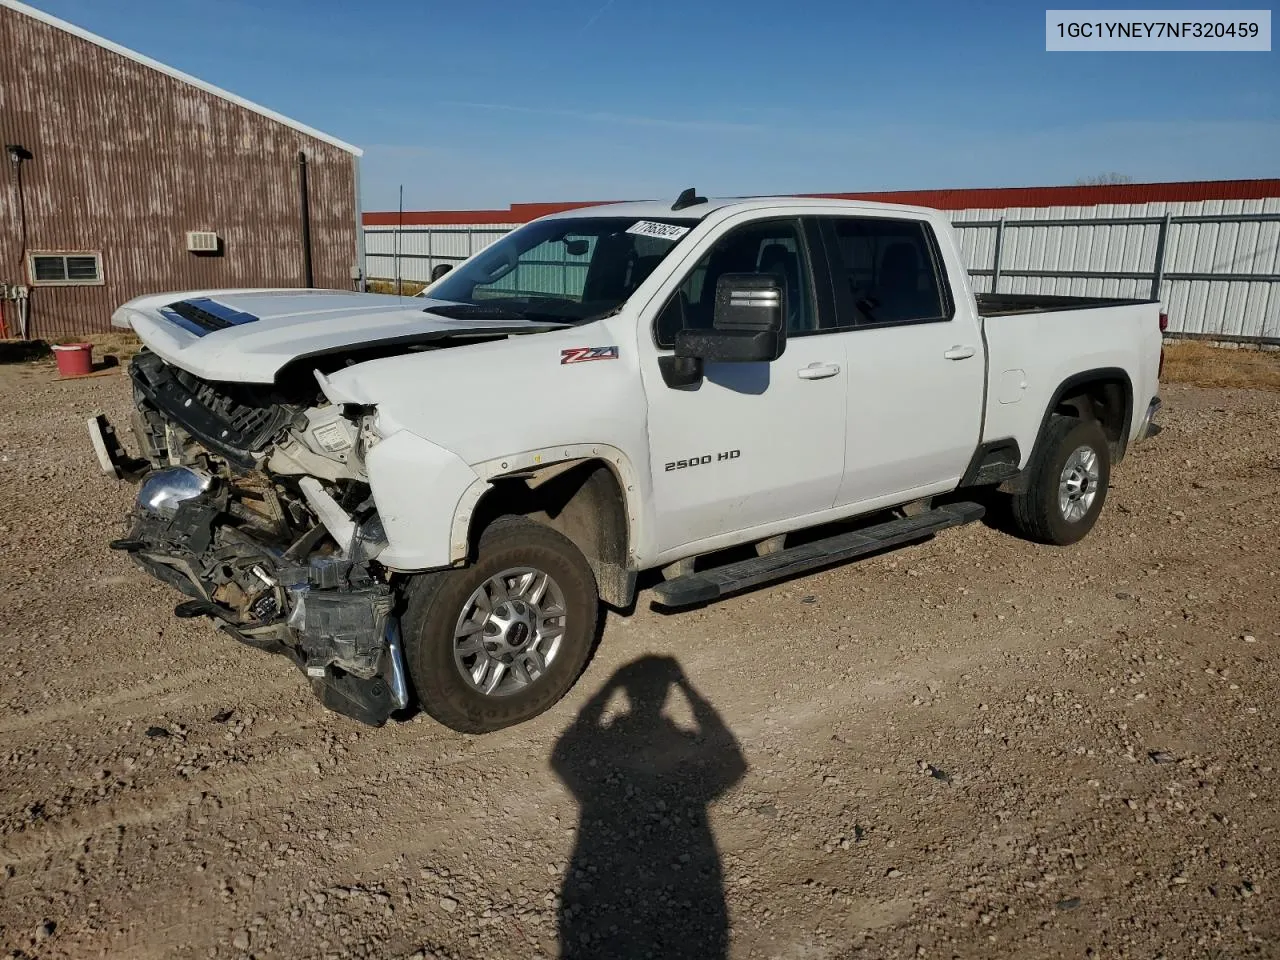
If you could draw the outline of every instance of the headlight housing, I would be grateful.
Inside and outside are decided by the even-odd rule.
[[[199,497],[211,488],[214,478],[204,471],[182,466],[152,471],[142,480],[136,499],[137,505],[145,511],[162,518],[171,519],[176,516],[180,503]]]
[[[364,520],[357,524],[350,550],[352,561],[361,562],[373,560],[387,548],[388,542],[383,524],[378,514],[374,511]]]

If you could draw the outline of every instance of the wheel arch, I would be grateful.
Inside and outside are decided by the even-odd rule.
[[[470,562],[483,532],[502,516],[520,516],[544,524],[565,536],[581,550],[593,570],[602,601],[613,607],[626,608],[634,599],[636,574],[633,561],[638,515],[629,461],[616,452],[610,457],[609,448],[594,446],[586,450],[563,448],[501,459],[476,467],[483,477],[465,493],[455,513],[451,549],[454,564]]]
[[[1082,419],[1098,419],[1110,441],[1113,464],[1120,462],[1125,455],[1132,423],[1134,403],[1132,381],[1127,371],[1119,367],[1105,367],[1078,372],[1064,379],[1054,392],[1043,414],[1033,450],[1038,449],[1045,437],[1050,419],[1054,414],[1074,415]]]

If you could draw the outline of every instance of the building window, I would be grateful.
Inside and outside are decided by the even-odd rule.
[[[32,253],[29,257],[29,270],[31,282],[35,285],[99,285],[103,283],[100,253]]]

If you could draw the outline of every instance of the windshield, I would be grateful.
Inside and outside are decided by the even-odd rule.
[[[428,295],[453,304],[430,308],[433,313],[459,318],[476,316],[581,323],[614,313],[698,221],[693,219],[639,220],[633,217],[595,217],[544,220],[528,224],[503,237],[443,279]]]

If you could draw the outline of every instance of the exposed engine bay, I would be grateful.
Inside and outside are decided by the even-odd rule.
[[[128,455],[104,416],[90,420],[90,433],[105,470],[140,483],[128,534],[111,545],[126,552],[146,571],[189,597],[174,610],[178,617],[210,617],[223,631],[254,647],[287,655],[308,675],[314,691],[329,708],[376,726],[409,703],[392,583],[375,559],[387,545],[364,472],[364,453],[376,442],[371,409],[327,403],[312,373],[266,385],[212,383],[171,365],[145,349],[130,364],[135,406],[132,428],[142,456]]]

